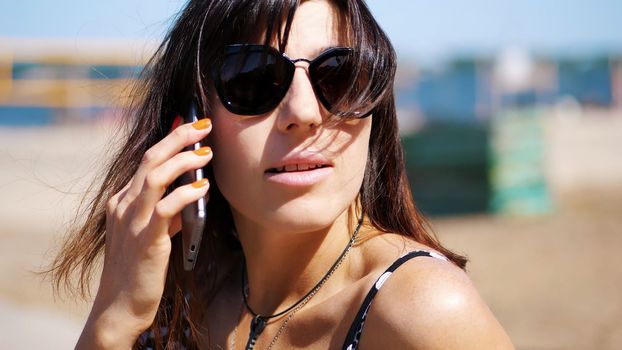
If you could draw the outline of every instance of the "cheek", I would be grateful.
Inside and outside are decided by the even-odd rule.
[[[213,150],[214,154],[212,161],[211,161],[215,176],[217,180],[223,177],[222,174],[227,172],[234,163],[229,160],[237,156],[233,152],[237,149],[231,145],[236,142],[235,137],[229,128],[227,128],[226,124],[219,122],[217,118],[214,118],[212,132],[210,135],[209,143]]]
[[[215,117],[212,132],[209,141],[214,153],[212,164],[216,184],[227,200],[232,203],[241,201],[256,184],[257,180],[253,177],[259,167],[261,155],[265,142],[265,137],[262,137],[262,128],[256,126],[243,128],[244,121],[221,119]]]
[[[342,136],[334,146],[336,151],[341,153],[341,158],[348,171],[347,172],[353,174],[363,173],[367,162],[371,129],[371,119],[366,119],[354,124],[344,124],[340,133]]]
[[[215,120],[210,142],[211,141],[214,154],[212,164],[217,182],[219,186],[224,183],[226,179],[230,178],[229,174],[233,174],[239,171],[249,160],[250,156],[243,139],[238,132],[227,123],[219,123]]]
[[[358,195],[363,179],[367,162],[369,147],[369,130],[362,130],[362,132],[355,136],[349,135],[351,137],[347,140],[348,144],[344,147],[340,157],[340,177],[341,177],[339,186],[343,188],[345,192],[347,192],[349,196],[354,196]]]

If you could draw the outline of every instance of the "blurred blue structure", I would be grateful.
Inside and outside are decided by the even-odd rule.
[[[481,82],[477,67],[477,62],[464,60],[452,63],[440,71],[425,71],[415,80],[411,81],[411,85],[398,91],[397,100],[400,105],[405,104],[416,105],[429,120],[437,120],[470,121],[476,119],[476,106],[482,97],[478,95],[478,86]]]
[[[612,87],[612,78],[614,61],[606,57],[601,57],[588,60],[561,60],[557,63],[558,71],[558,83],[559,85],[558,96],[571,96],[580,103],[601,106],[611,106],[614,101]]]

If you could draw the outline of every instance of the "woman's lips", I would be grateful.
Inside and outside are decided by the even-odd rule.
[[[276,183],[289,186],[298,187],[310,186],[320,182],[330,175],[333,170],[333,166],[314,164],[291,164],[280,167],[268,169],[265,173],[266,179],[270,182]]]

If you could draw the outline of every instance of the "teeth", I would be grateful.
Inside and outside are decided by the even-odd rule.
[[[317,164],[295,164],[291,165],[287,165],[282,167],[277,168],[273,168],[269,171],[278,173],[287,172],[303,171],[316,169],[325,167],[323,166],[325,165]]]

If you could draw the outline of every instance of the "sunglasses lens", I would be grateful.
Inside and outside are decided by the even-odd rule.
[[[266,113],[277,106],[286,93],[293,74],[293,68],[281,56],[263,48],[242,48],[237,52],[227,55],[222,65],[217,78],[220,84],[219,93],[226,107],[233,113],[245,115],[254,115]]]
[[[310,69],[310,71],[316,92],[321,101],[327,109],[336,112],[342,109],[338,104],[345,103],[344,99],[351,89],[353,70],[351,59],[351,51],[347,50],[340,51],[338,50],[330,53],[324,58],[317,61]]]

